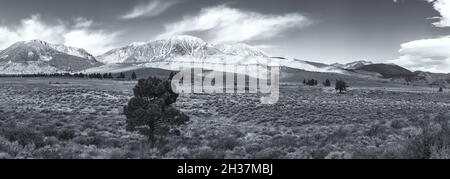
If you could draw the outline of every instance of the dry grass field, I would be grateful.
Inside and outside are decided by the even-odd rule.
[[[1,78],[0,83],[0,158],[79,158],[83,159],[126,158],[211,158],[304,159],[389,158],[450,158],[449,142],[450,130],[449,123],[450,92],[438,93],[436,88],[395,85],[354,86],[345,94],[336,94],[332,88],[318,87],[309,87],[301,85],[285,85],[281,87],[281,99],[276,105],[260,105],[258,95],[181,95],[176,106],[191,118],[189,123],[179,127],[180,134],[169,136],[157,146],[150,145],[144,136],[126,131],[123,107],[132,96],[133,82],[102,80],[21,78]]]

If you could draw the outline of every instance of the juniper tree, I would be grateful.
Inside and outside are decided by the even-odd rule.
[[[116,78],[119,79],[125,79],[126,77],[127,76],[123,73],[120,73],[118,77]]]
[[[307,85],[312,86],[316,86],[318,83],[318,81],[314,79],[310,79],[312,80],[308,80],[306,83]]]
[[[336,83],[335,87],[336,91],[339,91],[339,93],[342,93],[347,90],[348,86],[347,86],[346,82],[345,82],[341,80],[337,80]]]
[[[331,85],[331,83],[329,79],[327,79],[324,83],[325,88],[326,87],[330,87]]]
[[[305,83],[309,86],[313,86],[314,85],[314,81],[312,78],[311,80],[309,80]]]
[[[139,80],[137,85],[133,88],[134,96],[129,102],[127,106],[124,107],[124,113],[127,117],[126,124],[127,131],[137,131],[146,136],[154,144],[159,139],[170,133],[172,127],[183,124],[189,120],[189,117],[185,115],[172,106],[176,101],[178,97],[178,94],[174,93],[171,87],[171,78],[173,75],[172,73],[169,80],[160,80],[160,79],[151,77],[147,79],[143,79]]]

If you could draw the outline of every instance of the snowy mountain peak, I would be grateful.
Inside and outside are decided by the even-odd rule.
[[[224,59],[238,56],[241,57],[269,58],[267,54],[261,50],[246,44],[222,44],[212,45],[199,38],[186,35],[180,35],[164,39],[161,39],[145,43],[134,43],[125,47],[112,50],[103,55],[97,57],[98,60],[106,64],[125,63],[134,64],[138,63],[140,64],[173,61],[173,59],[187,58],[196,60],[209,62],[212,56],[214,62],[219,58]]]
[[[35,40],[32,40],[20,42],[18,43],[31,44],[40,44],[46,46],[48,45],[48,43],[44,41],[37,39],[33,39]]]
[[[357,69],[364,66],[374,64],[373,62],[369,61],[365,61],[361,60],[363,61],[357,61],[345,64],[341,64],[337,63],[331,65],[338,68],[347,69]]]
[[[32,40],[26,41],[18,42],[0,52],[0,73],[5,74],[26,74],[45,73],[68,72],[74,72],[102,65],[102,64],[95,60],[93,56],[82,49],[64,46],[64,45],[51,44],[41,40]]]
[[[29,41],[23,41],[17,42],[12,45],[3,51],[11,50],[13,49],[26,47],[32,49],[39,50],[43,50],[51,48],[49,47],[47,42],[39,40],[31,40]]]
[[[86,50],[79,48],[71,47],[63,45],[55,44],[50,44],[50,48],[51,47],[56,50],[70,55],[74,56],[91,60],[95,60],[95,57],[91,54],[86,51]]]
[[[18,48],[25,47],[30,48],[36,50],[43,51],[47,50],[47,51],[51,50],[55,50],[59,52],[74,56],[91,60],[95,60],[95,57],[91,54],[86,51],[86,50],[79,48],[72,47],[59,44],[53,44],[40,40],[36,39],[34,40],[24,41],[18,42],[12,45],[10,48]]]
[[[207,43],[203,40],[197,37],[186,35],[177,35],[166,39],[160,39],[158,40],[166,41],[170,41],[174,43],[186,43],[199,44],[203,44]]]
[[[179,43],[184,43],[199,44],[203,44],[207,43],[203,40],[197,37],[186,35],[175,35],[177,36],[172,36],[168,38],[160,38],[152,41],[142,42],[133,42],[128,45],[129,46],[140,46],[145,45],[151,43],[158,42],[162,42]]]
[[[127,46],[132,46],[132,47],[136,46],[140,46],[146,44],[146,42],[134,42],[130,44]]]
[[[263,51],[255,47],[251,46],[247,44],[241,43],[238,43],[234,44],[220,44],[215,46],[217,49],[227,54],[234,55],[248,56],[259,57],[263,57],[268,58],[269,56]]]
[[[133,43],[128,46],[112,50],[108,52],[103,55],[96,57],[100,61],[107,64],[122,63],[143,63],[158,62],[180,56],[187,56],[191,57],[204,58],[206,55],[206,51],[208,44],[204,41],[198,38],[190,36],[175,36],[170,38],[153,41],[145,43]]]

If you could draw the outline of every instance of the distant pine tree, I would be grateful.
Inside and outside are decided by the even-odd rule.
[[[443,92],[443,88],[441,86],[439,89],[439,92]]]
[[[125,79],[126,77],[124,73],[120,73],[118,77],[116,78],[121,79]]]
[[[342,93],[347,90],[348,87],[350,87],[346,84],[347,83],[341,80],[337,80],[336,83],[335,87],[336,91],[339,91],[337,92]]]
[[[310,79],[312,80],[308,80],[306,83],[306,85],[312,86],[316,86],[318,83],[318,81],[314,79]]]
[[[331,85],[331,83],[329,79],[327,79],[324,83],[325,88],[326,87],[330,87]]]
[[[133,72],[131,76],[132,76],[131,79],[133,80],[137,79],[137,76],[135,72]]]

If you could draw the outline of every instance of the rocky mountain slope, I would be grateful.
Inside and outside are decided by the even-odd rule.
[[[48,73],[53,73],[76,72],[90,68],[103,65],[95,59],[91,54],[82,49],[64,46],[64,45],[51,44],[44,41],[36,40],[31,41],[25,41],[16,43],[4,50],[0,51],[0,74],[25,74]]]

